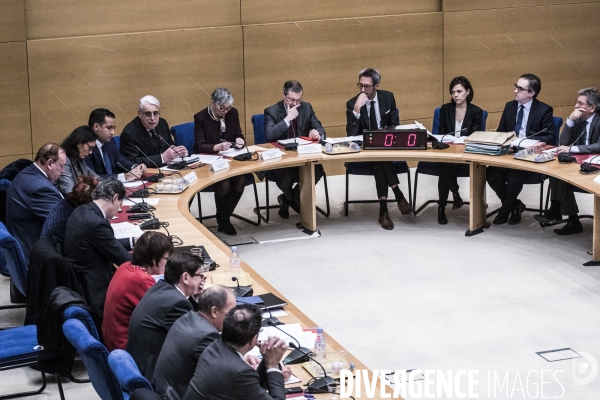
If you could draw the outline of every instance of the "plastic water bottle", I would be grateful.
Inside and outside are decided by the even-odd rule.
[[[323,332],[323,328],[319,327],[317,329],[317,335],[315,343],[315,353],[317,357],[323,360],[325,359],[326,355],[326,340]]]
[[[238,278],[239,280],[240,274],[240,260],[239,255],[237,251],[237,246],[232,246],[234,247],[231,247],[232,252],[231,252],[229,260],[229,265],[232,276]]]

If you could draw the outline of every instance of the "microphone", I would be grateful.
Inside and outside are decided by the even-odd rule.
[[[146,158],[148,160],[158,169],[159,173],[155,174],[151,176],[146,179],[147,181],[156,183],[157,182],[164,177],[164,175],[161,171],[159,166],[150,158],[136,145],[135,144],[136,149],[143,154]]]
[[[295,349],[294,351],[299,351],[303,353],[312,361],[313,361],[319,365],[323,371],[324,377],[317,378],[313,378],[312,382],[308,384],[307,391],[310,393],[329,393],[329,385],[335,382],[333,378],[327,375],[325,368],[308,352],[303,351],[301,347],[299,347],[294,343],[290,341],[289,346]]]
[[[237,287],[235,288],[234,289],[234,293],[236,297],[248,297],[253,295],[253,289],[249,286],[240,286],[238,277],[232,277],[231,280],[237,283]]]
[[[141,197],[143,201],[145,204],[144,197],[148,197],[150,194],[147,187],[146,186],[144,180],[130,171],[131,174],[136,178],[141,181],[145,189],[141,189],[131,193],[130,196],[133,197]],[[118,162],[116,162],[116,165],[124,169],[126,169]]]
[[[558,161],[561,163],[572,163],[577,161],[575,157],[574,158],[570,152],[571,147],[576,143],[577,143],[582,136],[588,131],[584,129],[578,137],[569,146],[569,152],[563,153],[558,154]]]
[[[134,203],[134,206],[130,207],[127,212],[128,213],[145,213],[147,212],[152,214],[152,213],[155,209],[156,208],[152,206],[144,201],[144,198],[142,198],[142,202],[138,202],[134,201],[131,197],[125,196],[125,199]]]
[[[185,160],[185,156],[183,155],[178,151],[177,151],[175,147],[170,145],[160,136],[159,135],[159,139],[175,152],[175,153],[181,157],[182,161],[175,163],[169,165],[169,168],[181,170],[181,169],[185,169],[187,165],[187,163]]]
[[[529,139],[543,133],[546,133],[548,130],[548,128],[545,128],[540,131],[536,133],[525,137],[520,140],[516,146],[513,146],[513,152],[517,153],[516,152],[523,149],[523,148],[520,147],[520,145],[524,140]]]
[[[467,131],[466,127],[456,131],[454,132],[443,134],[441,140],[439,140],[432,142],[432,146],[434,149],[438,149],[442,150],[450,147],[448,144],[443,142],[444,137],[446,136],[455,135],[455,134],[460,132],[461,133]]]
[[[284,146],[284,150],[292,151],[296,151],[298,146],[296,136],[297,136],[297,132],[294,130],[293,119],[290,123],[291,128],[292,126],[292,130],[294,137],[294,142],[292,143],[286,143]]]

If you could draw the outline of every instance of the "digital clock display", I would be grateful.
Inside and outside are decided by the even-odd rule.
[[[427,134],[426,130],[419,129],[409,130],[400,130],[392,129],[390,130],[384,130],[372,131],[366,130],[362,133],[364,134],[363,147],[366,149],[392,149],[396,150],[401,149],[408,149],[423,150],[427,149]]]

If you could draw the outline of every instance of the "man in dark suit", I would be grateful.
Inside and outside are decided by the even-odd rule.
[[[198,311],[190,311],[178,319],[168,332],[157,361],[153,376],[152,383],[157,393],[171,400],[178,400],[183,398],[192,378],[199,358],[208,345],[221,338],[219,333],[222,329],[224,316],[236,305],[236,300],[232,290],[223,286],[215,285],[203,291],[198,302]]]
[[[555,144],[555,131],[553,117],[553,107],[537,100],[541,87],[541,80],[533,74],[523,74],[514,86],[514,100],[506,103],[497,131],[502,132],[509,132],[514,131],[518,138],[531,137],[535,135],[535,139],[551,145]],[[532,172],[498,167],[487,167],[487,182],[496,193],[502,202],[502,206],[494,220],[494,224],[503,224],[507,222],[511,225],[521,222],[521,215],[527,206],[517,199],[523,187],[524,182],[537,174]],[[545,129],[544,133],[537,134]]]
[[[284,378],[279,366],[283,355],[287,349],[287,343],[276,337],[270,337],[265,341],[258,343],[258,334],[261,328],[261,311],[256,305],[244,304],[231,309],[224,319],[221,339],[210,344],[203,353],[198,362],[192,379],[183,400],[270,400],[275,399],[282,400],[286,398],[284,383]],[[257,344],[263,357],[256,370],[247,364],[242,357]]]
[[[162,166],[188,154],[185,146],[175,146],[169,130],[169,126],[166,120],[160,118],[160,102],[153,96],[148,95],[140,99],[137,117],[125,126],[121,134],[120,151],[126,158],[137,164],[145,164],[151,166]],[[148,157],[144,156],[144,152]]]
[[[88,302],[94,313],[97,320],[101,325],[104,313],[104,306],[107,290],[114,271],[113,263],[118,266],[127,261],[131,261],[132,256],[126,249],[133,248],[133,240],[128,238],[126,248],[115,237],[109,221],[117,214],[125,196],[125,189],[122,183],[114,178],[106,178],[99,183],[92,193],[92,202],[76,208],[71,215],[67,223],[64,247],[65,258],[72,263],[73,267],[79,274],[81,283]]]
[[[324,139],[327,134],[315,114],[310,103],[302,102],[303,90],[301,84],[293,79],[284,83],[282,94],[283,100],[264,110],[264,128],[269,142],[303,136],[316,140]],[[299,170],[297,166],[292,168],[284,168],[270,171],[278,187],[282,190],[283,194],[278,197],[280,204],[279,215],[285,219],[289,218],[289,206],[298,213],[300,212],[300,189],[298,184],[294,186],[294,182],[299,182]],[[319,163],[315,168],[315,184],[322,178],[324,169]]]
[[[122,182],[130,181],[138,179],[146,172],[146,168],[145,164],[141,164],[137,165],[123,156],[117,149],[116,145],[113,139],[116,127],[115,122],[115,115],[108,109],[99,108],[92,111],[88,121],[88,125],[94,132],[97,135],[96,146],[91,149],[92,153],[86,157],[85,161],[89,168],[102,178],[111,177],[116,177]]]
[[[203,263],[202,258],[188,253],[179,253],[170,257],[165,266],[164,280],[160,280],[148,290],[132,313],[127,344],[127,350],[132,356],[141,372],[148,380],[152,379],[157,360],[168,332],[172,326],[180,317],[193,309],[192,303],[187,299],[191,296],[201,295],[206,279],[201,272]]]
[[[358,77],[359,81],[357,85],[360,93],[348,101],[346,113],[347,120],[346,131],[348,136],[362,135],[364,130],[376,130],[399,125],[399,115],[393,93],[378,89],[381,79],[380,73],[372,68],[367,68],[360,71]],[[390,230],[395,226],[389,216],[387,205],[388,187],[391,187],[398,203],[398,207],[403,215],[414,215],[414,210],[407,201],[399,187],[399,180],[391,161],[377,162],[372,163],[378,199],[380,204],[379,221],[383,229]]]
[[[66,161],[65,151],[58,145],[51,142],[41,147],[37,152],[34,163],[25,168],[18,173],[11,184],[6,196],[7,222],[7,229],[18,241],[24,253],[26,261],[28,261],[31,250],[35,241],[39,240],[46,217],[54,207],[63,197],[53,184],[64,170]]]
[[[586,88],[579,91],[576,105],[574,110],[567,119],[559,140],[560,142],[556,153],[593,154],[600,154],[600,91],[594,88]],[[568,215],[568,220],[565,226],[553,231],[560,235],[569,235],[583,232],[583,228],[578,216],[579,211],[574,193],[574,186],[559,179],[550,177],[550,188],[552,195],[551,206],[542,217],[535,214],[534,218],[539,222],[549,224],[562,221],[562,215]]]

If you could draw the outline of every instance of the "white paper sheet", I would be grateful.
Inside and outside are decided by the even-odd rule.
[[[120,223],[110,224],[114,232],[115,238],[119,239],[123,238],[140,237],[144,232],[140,229],[138,225],[135,225],[129,222],[124,222]]]
[[[295,342],[294,338],[300,342],[300,346],[312,349],[314,348],[316,337],[316,333],[303,331],[299,323],[292,324],[280,325],[279,324],[278,329],[274,327],[264,327],[259,334],[259,340],[266,340],[270,336],[276,336],[288,342],[293,341]]]
[[[298,145],[302,145],[312,143],[312,141],[310,141],[300,138],[291,138],[293,139],[278,140],[277,142],[283,145],[287,144],[288,143],[292,143],[296,142]]]
[[[125,188],[130,188],[134,187],[143,186],[143,184],[147,185],[148,185],[148,181],[144,181],[143,183],[141,181],[137,180],[134,181],[126,182],[123,183],[123,184]]]
[[[249,149],[247,151],[247,148],[237,149],[233,147],[231,147],[231,148],[225,151],[221,151],[218,153],[222,156],[225,156],[234,157],[238,155],[243,153],[247,153]]]
[[[339,137],[333,138],[329,138],[323,139],[327,143],[331,143],[331,144],[344,142],[353,141],[363,141],[363,135],[355,135],[357,136]]]
[[[262,318],[268,318],[272,315],[274,317],[278,317],[285,316],[289,315],[282,309],[273,309],[275,310],[271,310],[271,314],[268,313],[270,312],[265,312],[262,314]]]
[[[130,197],[129,199],[124,199],[123,204],[123,206],[130,206],[130,207],[138,203],[142,203],[142,198],[134,198]],[[144,198],[145,203],[155,206],[157,205],[160,199],[158,198]]]

